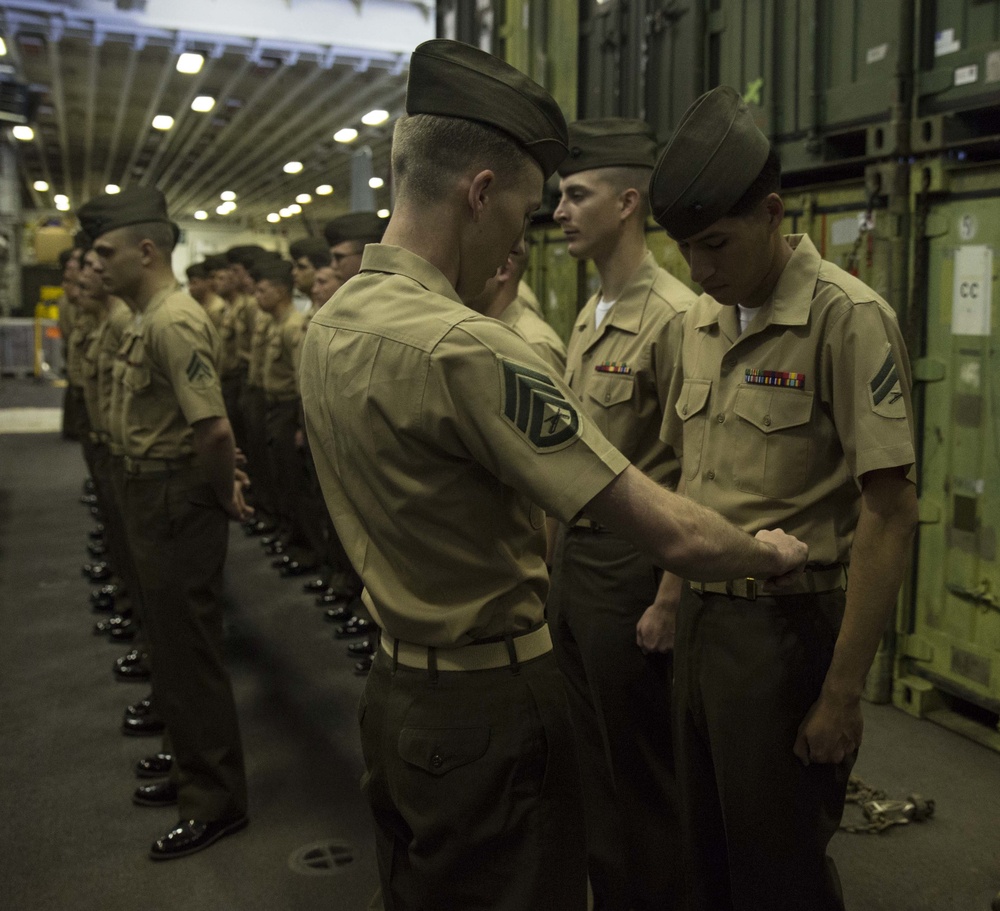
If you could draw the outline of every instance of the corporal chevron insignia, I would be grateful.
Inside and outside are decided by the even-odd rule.
[[[886,354],[885,358],[878,370],[869,382],[870,399],[873,411],[882,416],[892,418],[905,418],[906,414],[904,398],[900,378],[891,349]]]
[[[516,429],[539,451],[560,449],[568,445],[578,437],[580,432],[580,420],[578,412],[548,376],[501,357],[501,372],[503,407],[503,416]]]
[[[186,369],[186,373],[189,381],[192,385],[205,385],[211,380],[213,373],[211,366],[196,352],[193,352]]]

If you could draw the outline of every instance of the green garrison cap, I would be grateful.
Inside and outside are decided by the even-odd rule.
[[[540,86],[505,62],[473,46],[446,39],[435,39],[420,44],[412,53],[407,87],[406,110],[408,114],[424,114],[453,117],[479,122],[503,131],[516,141],[541,167],[547,179],[567,155],[567,130],[565,120],[555,100]]]
[[[654,219],[674,238],[683,239],[703,231],[732,209],[759,175],[768,157],[770,143],[757,127],[750,111],[738,93],[730,87],[720,86],[697,99],[684,114],[674,134],[655,166],[650,187],[650,200]]]
[[[77,214],[82,229],[93,243],[112,230],[131,225],[145,223],[164,223],[172,228],[175,243],[179,235],[179,227],[168,218],[165,198],[158,189],[151,187],[139,187],[125,190],[117,194],[103,194],[90,200],[81,207]]]
[[[329,246],[332,247],[346,241],[360,241],[366,243],[376,243],[380,241],[383,235],[387,224],[386,220],[381,218],[374,212],[363,211],[350,213],[339,217],[326,224],[324,228],[324,235]]]
[[[204,263],[207,269],[211,272],[230,267],[225,255],[217,254],[205,258]]]
[[[277,255],[259,257],[248,271],[255,282],[265,280],[291,288],[293,284],[292,263]]]
[[[652,169],[656,162],[657,140],[650,127],[642,120],[619,118],[609,118],[577,121],[568,126],[569,155],[559,167],[558,172],[562,178],[582,171],[608,167],[644,167]]]

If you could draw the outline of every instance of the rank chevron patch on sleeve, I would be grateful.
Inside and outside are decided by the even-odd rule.
[[[578,412],[548,376],[500,356],[503,417],[539,451],[552,451],[567,446],[580,435],[580,420]]]

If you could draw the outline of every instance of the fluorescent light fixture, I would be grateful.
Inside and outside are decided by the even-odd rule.
[[[310,194],[306,193],[301,193],[296,196],[296,202],[302,204],[308,204],[312,202],[312,198]]]
[[[299,161],[289,161],[283,166],[283,170],[285,173],[294,174],[301,172],[303,169],[303,164]]]
[[[378,210],[376,214],[380,218],[388,218],[390,215],[390,209],[383,208],[383,209]]]
[[[343,128],[335,133],[333,137],[335,141],[342,143],[349,143],[355,140],[358,135],[358,130],[351,128]]]
[[[119,185],[113,184],[108,184],[105,188],[105,193],[110,195],[114,195],[120,193],[121,189]]]
[[[237,197],[236,193],[232,191],[224,191],[220,193],[220,199],[227,202],[235,201]]]
[[[324,196],[332,194],[334,190],[333,186],[328,184],[324,184],[316,187],[315,191],[317,195]]]
[[[279,210],[280,217],[285,218],[289,217],[292,213],[288,207],[284,207]]]
[[[33,184],[34,190],[41,193],[47,192],[50,188],[48,182],[41,180],[36,180]]]
[[[370,126],[376,126],[382,124],[390,117],[387,111],[379,109],[374,109],[365,114],[361,119],[363,124]]]
[[[300,214],[302,210],[301,205],[294,203],[287,207],[289,212],[292,214]]]
[[[174,126],[174,118],[169,115],[160,114],[154,117],[152,123],[153,128],[163,131],[168,131]]]
[[[204,63],[204,57],[198,53],[185,52],[180,55],[177,61],[176,68],[178,72],[189,74],[197,74],[201,70]]]
[[[369,179],[369,187],[373,189],[381,189],[384,185],[384,180],[380,177],[373,177]]]
[[[266,216],[266,220],[270,223],[276,223],[280,222],[281,218],[280,214],[275,212],[271,212]]]
[[[0,36],[0,56],[5,56],[7,53],[7,48],[4,39]]]
[[[70,211],[70,205],[68,201],[62,203],[56,203],[56,209],[60,211]]]
[[[229,214],[231,210],[228,208],[227,204],[223,203],[216,208],[217,214],[225,216]]]
[[[194,212],[193,218],[200,221],[208,219],[208,213],[204,210],[198,210]]]
[[[12,134],[14,138],[25,142],[33,140],[34,136],[34,131],[30,126],[24,125],[15,125],[12,129]]]
[[[215,97],[206,95],[201,95],[194,98],[191,104],[191,110],[202,113],[209,112],[215,107]]]
[[[67,196],[63,194],[55,194],[53,198],[54,203],[58,206],[60,204],[68,204],[69,201]]]

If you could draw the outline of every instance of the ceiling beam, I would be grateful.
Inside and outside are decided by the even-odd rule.
[[[108,149],[108,153],[104,163],[103,175],[98,191],[103,192],[105,186],[111,182],[113,171],[122,137],[122,132],[134,83],[141,48],[134,42],[130,47],[129,55],[124,74],[120,82],[120,86],[117,111]],[[118,179],[120,183],[124,184],[124,173]]]

